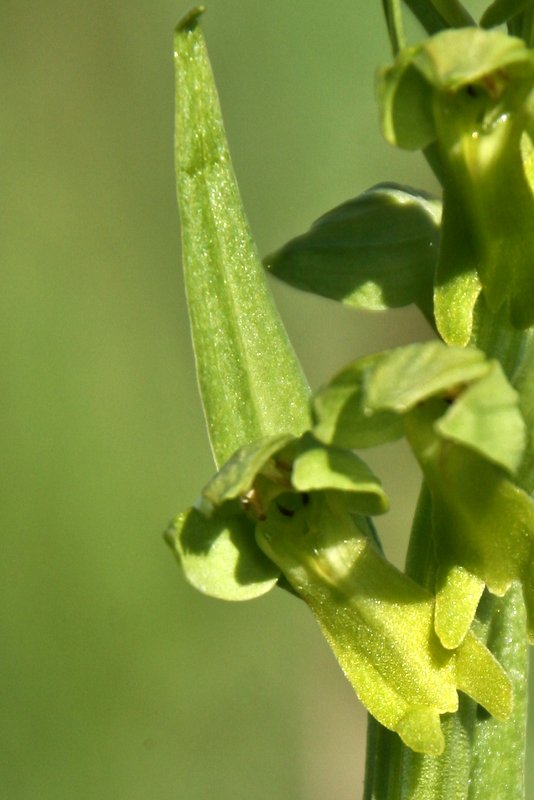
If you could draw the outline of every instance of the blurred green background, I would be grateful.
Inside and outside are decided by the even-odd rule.
[[[0,796],[6,800],[178,800],[357,799],[362,778],[365,716],[304,606],[280,590],[248,604],[232,605],[204,598],[186,585],[160,534],[171,516],[194,500],[213,468],[197,394],[180,269],[179,229],[173,177],[173,107],[172,32],[187,6],[168,0],[98,0],[94,2],[1,0],[1,293],[1,445],[5,464],[1,486],[1,697]],[[261,252],[273,249],[331,207],[385,178],[433,189],[433,180],[418,156],[394,152],[381,140],[373,96],[374,69],[389,58],[378,0],[211,0],[204,23],[246,208]],[[412,309],[385,316],[359,315],[275,285],[277,300],[313,387],[353,357],[394,344],[430,336]],[[400,565],[419,476],[403,447],[394,446],[372,457],[394,502],[381,528],[389,555]]]

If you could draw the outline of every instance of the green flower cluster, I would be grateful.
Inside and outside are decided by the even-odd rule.
[[[412,345],[362,359],[347,367],[313,398],[314,431],[298,438],[287,435],[269,437],[239,449],[205,488],[197,505],[176,519],[166,534],[191,584],[209,595],[230,600],[248,599],[265,593],[282,579],[310,606],[344,671],[363,703],[383,725],[398,732],[407,745],[418,751],[439,755],[443,748],[438,715],[458,709],[457,689],[464,691],[497,716],[505,719],[512,707],[510,685],[502,669],[470,629],[483,587],[501,596],[515,580],[522,582],[529,618],[529,633],[534,630],[534,585],[532,581],[534,534],[534,502],[510,479],[520,463],[525,445],[525,427],[516,394],[497,363],[475,348],[453,348],[439,342]],[[396,439],[405,434],[422,468],[434,501],[434,525],[427,535],[435,537],[439,566],[436,598],[392,566],[380,551],[369,518],[387,511],[388,501],[377,478],[353,450]]]
[[[441,31],[418,46],[401,49],[394,64],[380,72],[378,82],[385,138],[402,148],[424,149],[443,183],[443,201],[411,188],[382,184],[326,214],[311,229],[265,260],[270,272],[293,285],[371,311],[415,303],[442,339],[371,355],[346,367],[310,400],[302,375],[271,303],[241,209],[208,62],[195,11],[176,32],[178,172],[184,239],[184,262],[200,383],[216,461],[223,466],[202,492],[197,504],[175,519],[165,534],[190,583],[202,592],[226,600],[250,600],[280,585],[303,599],[314,614],[344,673],[371,714],[416,752],[439,756],[445,747],[439,716],[458,709],[458,691],[463,691],[499,719],[507,719],[513,707],[511,683],[502,667],[476,635],[475,615],[483,590],[502,597],[515,582],[521,585],[527,612],[529,639],[534,640],[534,503],[518,477],[533,457],[529,431],[534,412],[530,386],[520,393],[521,376],[506,376],[500,362],[474,345],[485,318],[500,319],[512,341],[534,323],[534,199],[526,166],[533,129],[534,53],[522,39],[473,26]],[[379,480],[355,452],[405,436],[421,468],[433,504],[428,529],[438,567],[432,592],[392,566],[381,551],[372,518],[387,511],[388,501]],[[486,20],[500,19],[502,1],[489,8]]]

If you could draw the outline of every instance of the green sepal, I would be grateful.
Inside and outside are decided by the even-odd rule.
[[[513,474],[517,471],[522,459],[526,442],[525,424],[519,408],[519,397],[506,378],[499,363],[494,360],[488,360],[482,352],[474,348],[461,348],[447,347],[438,341],[402,347],[385,354],[378,361],[367,386],[366,413],[386,410],[404,414],[431,397],[443,397],[447,404],[442,415],[436,423],[436,428],[443,437],[468,447]]]
[[[314,434],[320,440],[340,447],[361,449],[397,440],[403,436],[403,425],[399,415],[391,411],[373,412],[369,410],[367,403],[367,389],[369,381],[377,365],[383,357],[383,352],[362,358],[344,368],[324,387],[313,395],[312,406],[314,421]]]
[[[204,488],[195,506],[175,518],[165,533],[165,538],[175,553],[189,583],[203,593],[216,598],[228,600],[248,600],[266,593],[277,583],[281,573],[259,549],[254,538],[254,517],[263,514],[269,503],[277,494],[290,488],[290,465],[276,464],[273,458],[276,454],[296,441],[294,436],[283,435],[268,437],[242,447],[234,454]]]
[[[339,663],[364,705],[383,725],[399,733],[405,743],[416,751],[439,756],[445,744],[439,724],[439,714],[454,712],[458,706],[457,688],[465,691],[497,717],[505,719],[510,713],[512,700],[509,682],[503,670],[486,648],[470,633],[457,651],[446,650],[439,641],[433,629],[434,605],[432,596],[385,560],[358,527],[358,521],[337,499],[318,493],[290,509],[272,506],[266,519],[256,525],[256,538],[261,548],[280,568],[287,579],[312,610]],[[286,498],[280,497],[280,505],[284,506]]]
[[[521,39],[496,31],[486,31],[472,27],[441,32],[420,45],[401,52],[394,65],[380,73],[379,84],[384,134],[393,144],[410,149],[423,148],[436,143],[443,180],[443,209],[441,243],[435,282],[434,310],[437,327],[446,342],[463,346],[470,340],[474,305],[481,288],[493,313],[506,303],[511,323],[520,330],[534,323],[534,280],[531,267],[531,254],[534,249],[534,198],[525,173],[521,150],[521,135],[533,124],[529,96],[534,85],[534,54]]]
[[[178,199],[180,207],[184,273],[199,385],[214,456],[218,465],[224,463],[239,446],[266,436],[282,433],[300,434],[309,427],[308,406],[309,390],[272,299],[244,212],[228,149],[218,97],[204,40],[198,21],[202,8],[189,13],[178,26],[175,37],[176,110],[176,170]]]
[[[476,611],[477,600],[484,585],[494,594],[502,597],[514,581],[521,581],[527,610],[529,639],[534,639],[534,503],[527,493],[511,482],[503,468],[483,457],[475,450],[458,444],[442,435],[437,423],[443,412],[441,401],[432,400],[414,408],[404,419],[407,436],[422,469],[433,498],[433,529],[439,569],[436,590],[436,630],[446,647],[456,647],[467,631]]]
[[[249,600],[265,594],[276,584],[281,571],[257,546],[254,536],[254,522],[242,513],[232,513],[227,504],[225,511],[220,510],[208,517],[194,507],[174,518],[164,537],[175,554],[188,582],[199,591],[212,597],[232,601]]]
[[[512,474],[517,470],[523,457],[526,441],[525,424],[519,408],[519,396],[509,383],[497,361],[487,359],[482,351],[472,348],[449,347],[438,341],[409,345],[364,358],[348,366],[314,397],[313,408],[316,422],[314,433],[319,439],[349,448],[376,445],[399,437],[403,433],[402,418],[421,403],[435,397],[442,399],[441,415],[435,421],[436,429],[445,440],[453,441],[471,449]]]
[[[393,184],[380,184],[332,210],[317,220],[308,232],[290,241],[279,250],[265,259],[265,265],[271,273],[294,287],[339,301],[351,307],[375,311],[416,304],[429,320],[433,320],[432,303],[433,278],[437,261],[441,207],[440,201],[422,192]]]
[[[490,361],[488,373],[465,388],[436,424],[436,428],[443,438],[454,441],[472,449],[488,460],[503,468],[512,474],[516,473],[522,460],[526,444],[526,426],[519,408],[519,395],[507,380],[498,361]]]
[[[415,59],[421,50],[421,44],[401,50],[392,66],[382,67],[377,73],[376,86],[383,134],[388,142],[402,149],[415,150],[423,149],[437,139],[432,111],[432,88],[416,65]]]
[[[196,507],[207,516],[227,501],[246,496],[253,486],[258,474],[262,472],[272,457],[292,441],[294,437],[282,434],[277,436],[267,437],[239,448],[202,490],[201,496]],[[277,469],[273,462],[270,473],[277,473],[276,477],[286,492],[290,487],[290,471],[288,466],[286,479],[281,468]]]
[[[484,31],[474,27],[440,32],[420,44],[401,51],[393,65],[381,69],[378,74],[378,86],[384,136],[393,144],[405,149],[419,149],[435,140],[443,140],[446,150],[455,136],[489,133],[498,119],[498,112],[514,112],[520,110],[532,84],[534,67],[534,55],[521,39],[495,31]],[[441,118],[440,105],[447,109],[450,118],[447,123]],[[410,127],[408,113],[412,114]],[[447,100],[455,105],[446,105]]]
[[[349,447],[360,446],[365,439],[365,426],[374,435],[376,422],[386,412],[399,420],[422,467],[434,501],[434,533],[439,564],[436,609],[436,630],[446,648],[454,648],[462,641],[472,621],[484,584],[495,594],[502,595],[515,580],[521,580],[529,613],[529,628],[534,631],[534,550],[534,504],[528,495],[510,481],[507,474],[518,471],[525,450],[526,432],[517,393],[509,384],[499,364],[474,348],[452,348],[438,341],[408,346],[366,358],[349,367],[318,395],[314,402],[317,436]],[[375,435],[375,443],[380,443],[380,435]]]
[[[490,367],[485,355],[475,348],[462,348],[448,347],[438,341],[412,344],[387,351],[377,358],[375,368],[368,381],[367,392],[367,411],[386,410],[402,414],[429,397],[450,395],[463,386],[479,379],[487,374]]]
[[[309,434],[303,438],[301,447],[293,465],[291,480],[294,488],[299,492],[308,493],[316,491],[326,491],[330,493],[339,493],[344,497],[346,506],[356,513],[373,516],[386,512],[389,507],[389,502],[380,482],[364,461],[350,450],[324,445]]]
[[[265,517],[271,505],[283,495],[286,503],[299,505],[301,497],[321,493],[337,499],[351,513],[371,515],[384,513],[388,508],[388,500],[378,478],[356,454],[320,443],[309,433],[299,439],[284,435],[268,437],[239,449],[204,488],[196,506],[175,518],[165,536],[176,555],[189,582],[205,594],[228,600],[248,600],[269,591],[280,577],[279,569],[268,563],[263,553],[259,550],[254,537],[254,522]],[[364,530],[373,538],[367,523]]]

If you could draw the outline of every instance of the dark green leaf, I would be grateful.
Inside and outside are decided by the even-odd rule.
[[[458,0],[404,0],[406,4],[422,25],[429,34],[434,34],[441,30],[451,27],[462,27],[476,24],[473,19]]]
[[[508,30],[510,34],[522,38],[531,49],[534,45],[534,5],[533,0],[531,0],[522,12],[508,20]]]
[[[381,184],[370,189],[358,197],[336,208],[317,220],[308,232],[291,241],[265,260],[268,269],[279,278],[298,288],[340,301],[349,306],[371,310],[394,308],[414,303],[432,320],[432,287],[437,258],[441,205],[438,200],[416,190],[391,184]]]
[[[498,26],[503,24],[522,11],[528,6],[532,4],[532,0],[494,0],[494,2],[489,6],[481,17],[480,24],[483,28],[489,28]]]

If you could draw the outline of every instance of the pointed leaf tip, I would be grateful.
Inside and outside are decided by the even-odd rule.
[[[310,426],[308,409],[309,389],[272,298],[244,212],[228,149],[218,97],[201,26],[193,27],[196,11],[186,17],[175,38],[176,98],[176,177],[181,219],[183,265],[199,386],[216,464],[223,464],[240,446],[267,436],[282,433],[300,434]]]
[[[199,19],[206,11],[206,7],[201,5],[202,6],[197,6],[189,10],[181,19],[178,23],[176,29],[177,33],[188,30],[191,30],[195,28]]]

